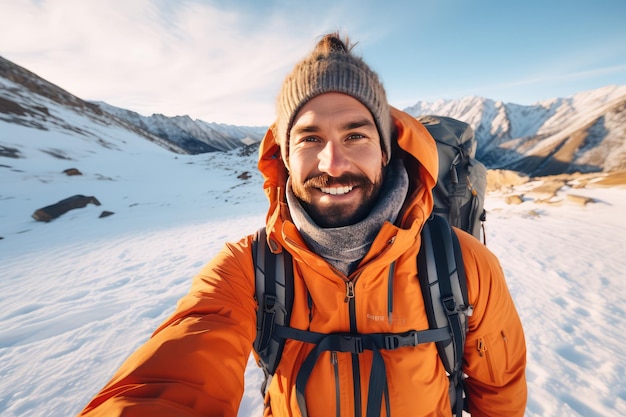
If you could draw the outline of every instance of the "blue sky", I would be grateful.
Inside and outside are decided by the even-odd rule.
[[[356,51],[380,74],[391,104],[402,109],[421,101],[478,96],[520,104],[531,104],[544,99],[563,97],[612,84],[626,85],[626,1],[532,0],[528,1],[394,0],[315,1],[107,0],[0,0],[0,55],[28,69],[84,99],[102,101],[144,114],[186,115],[211,122],[244,125],[268,125],[273,121],[275,98],[283,78],[323,33],[340,29],[358,43]]]

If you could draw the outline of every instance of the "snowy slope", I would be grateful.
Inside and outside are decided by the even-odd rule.
[[[0,328],[0,416],[61,417],[75,415],[112,375],[121,362],[173,311],[176,302],[189,288],[192,276],[215,254],[226,240],[235,240],[262,226],[267,206],[254,156],[239,156],[237,151],[199,155],[175,155],[127,131],[103,129],[99,136],[106,137],[110,147],[80,135],[69,136],[63,130],[45,131],[0,122],[3,144],[18,148],[22,159],[0,158]],[[488,199],[488,246],[499,256],[525,328],[528,345],[528,370],[529,394],[527,417],[594,417],[626,414],[626,353],[621,342],[626,330],[626,282],[622,276],[626,266],[626,225],[622,218],[626,208],[626,188],[564,189],[550,206],[527,201],[520,205],[505,205],[503,195],[494,192]],[[78,193],[97,197],[103,205],[74,210],[49,223],[37,223],[29,216],[38,208]],[[241,417],[261,416],[260,372],[251,362],[246,375],[246,390],[239,413]],[[586,194],[597,201],[582,207],[564,199],[565,193]],[[61,172],[71,166],[80,169],[83,176],[67,177]],[[108,218],[97,218],[103,209],[116,213]],[[61,159],[41,150],[51,149],[67,158]],[[523,192],[533,184],[526,184],[511,192]]]

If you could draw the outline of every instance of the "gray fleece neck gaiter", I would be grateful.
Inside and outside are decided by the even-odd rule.
[[[364,219],[356,224],[333,228],[322,228],[313,221],[303,208],[291,189],[291,178],[288,179],[286,190],[287,202],[293,221],[309,248],[326,260],[337,269],[346,275],[348,275],[355,270],[361,260],[367,253],[372,243],[385,221],[395,222],[407,195],[409,182],[406,170],[401,161],[393,159],[387,169],[378,200],[369,215]]]

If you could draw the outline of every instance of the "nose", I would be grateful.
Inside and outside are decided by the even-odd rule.
[[[350,165],[348,156],[345,149],[343,149],[341,145],[336,143],[333,141],[328,141],[318,155],[319,162],[317,167],[320,171],[324,172],[333,177],[339,177],[348,170]]]

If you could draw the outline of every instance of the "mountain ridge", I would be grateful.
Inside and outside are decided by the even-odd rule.
[[[206,122],[201,120],[193,120],[187,115],[170,117],[159,114],[154,114],[150,116],[143,116],[135,112],[113,106],[103,102],[91,102],[102,110],[150,133],[168,140],[176,144],[189,152],[194,154],[218,151],[225,151],[234,149],[260,141],[266,131],[267,127],[256,127],[238,126]]]
[[[218,151],[225,151],[260,141],[266,128],[223,125],[196,120],[194,121],[188,116],[167,117],[162,115],[142,116],[135,112],[119,108],[100,102],[85,101],[28,70],[0,57],[0,121],[17,124],[43,130],[58,128],[71,132],[82,134],[88,134],[83,128],[60,118],[58,114],[63,112],[54,111],[55,106],[60,106],[71,110],[90,120],[102,125],[118,126],[129,130],[173,152],[184,154],[193,154]],[[102,143],[107,141],[100,137]]]
[[[623,108],[626,101],[626,86],[611,85],[594,90],[581,92],[569,98],[557,98],[540,101],[533,105],[521,105],[477,97],[470,97],[454,100],[438,100],[434,102],[419,101],[414,105],[403,110],[415,117],[427,114],[436,114],[456,118],[466,122],[474,128],[478,143],[477,158],[491,168],[518,170],[536,176],[578,172],[614,171],[626,168],[626,134],[623,128],[626,124],[626,113]],[[598,153],[610,157],[604,161],[597,157]]]
[[[452,117],[465,121],[473,127],[477,140],[477,158],[489,168],[515,170],[529,175],[540,176],[579,172],[605,172],[626,170],[626,86],[611,85],[594,90],[584,91],[567,98],[556,98],[539,101],[532,105],[522,105],[473,96],[459,99],[441,99],[433,102],[419,101],[403,110],[414,117],[429,114]],[[268,127],[237,126],[193,120],[188,116],[167,117],[161,114],[146,116],[102,102],[83,100],[26,69],[0,57],[0,121],[43,130],[60,129],[71,135],[81,135],[94,138],[102,147],[116,146],[98,129],[93,129],[92,122],[101,127],[107,126],[128,130],[172,152],[183,154],[196,154],[219,151],[226,151],[260,142]]]

